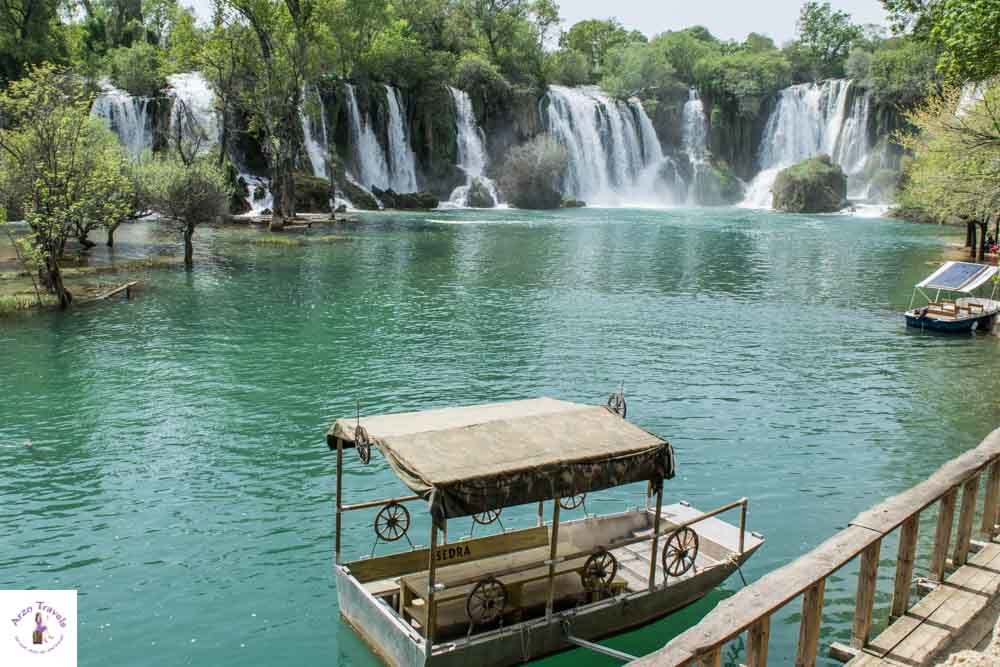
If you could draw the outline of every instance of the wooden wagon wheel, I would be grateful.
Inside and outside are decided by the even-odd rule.
[[[585,493],[579,494],[567,497],[560,497],[558,502],[561,508],[567,510],[575,509],[581,506],[584,502],[586,495]]]
[[[369,463],[371,455],[371,442],[366,430],[363,426],[357,425],[354,434],[355,447],[362,462],[366,464]]]
[[[665,573],[675,577],[681,576],[694,566],[698,552],[699,546],[698,534],[689,527],[684,527],[673,532],[668,539],[663,549],[662,556],[662,564]]]
[[[607,402],[607,407],[613,412],[624,419],[627,415],[627,404],[623,392],[617,392],[610,395]]]
[[[618,563],[614,555],[603,549],[599,549],[587,559],[580,574],[584,588],[589,592],[596,592],[609,590],[618,570]]]
[[[410,516],[408,510],[398,502],[391,502],[382,507],[376,516],[374,526],[378,538],[387,542],[393,542],[405,536],[410,525]]]
[[[474,522],[480,525],[488,525],[493,523],[499,519],[501,512],[501,508],[491,509],[477,514],[473,514],[472,518]]]
[[[473,624],[483,624],[490,623],[500,618],[507,603],[508,597],[506,586],[500,581],[493,577],[487,577],[476,584],[466,598],[466,609],[468,617]]]

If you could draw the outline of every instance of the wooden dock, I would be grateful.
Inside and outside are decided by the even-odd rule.
[[[832,644],[828,654],[855,667],[931,665],[955,651],[974,647],[991,632],[1000,608],[1000,544],[996,543],[1000,513],[1000,428],[988,435],[980,445],[945,464],[927,480],[855,517],[845,528],[807,554],[746,587],[720,603],[700,623],[681,634],[658,651],[631,664],[638,667],[720,666],[723,646],[746,633],[745,665],[755,667],[767,665],[771,616],[798,597],[802,608],[795,667],[815,665],[820,649],[819,642],[826,580],[856,558],[860,558],[850,645]],[[873,616],[882,540],[898,529],[899,535],[888,627],[872,640]],[[928,581],[919,587],[913,577],[921,514],[937,510]],[[914,590],[932,589],[911,607]],[[983,542],[972,539],[978,530]]]

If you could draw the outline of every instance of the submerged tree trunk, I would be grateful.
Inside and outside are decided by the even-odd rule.
[[[194,226],[190,224],[186,224],[183,232],[184,244],[184,261],[185,267],[189,270],[193,268],[193,246],[192,239],[194,231]]]
[[[59,306],[62,310],[68,308],[72,301],[72,295],[65,287],[58,263],[54,256],[48,255],[45,261],[45,266],[47,281],[50,290],[55,293],[59,300]]]
[[[106,228],[107,238],[106,243],[107,247],[114,247],[114,235],[119,225],[117,222],[116,224],[110,225]]]

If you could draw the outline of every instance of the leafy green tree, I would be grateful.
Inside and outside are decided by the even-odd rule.
[[[811,57],[815,65],[815,74],[818,78],[839,76],[843,75],[845,61],[854,42],[862,37],[862,29],[851,22],[851,16],[843,11],[834,11],[828,2],[809,0],[801,9],[797,25],[800,44]]]
[[[728,98],[736,103],[739,114],[746,117],[755,117],[760,110],[763,101],[791,83],[791,65],[779,50],[762,52],[739,51],[731,54],[710,56],[697,61],[694,72],[694,79],[698,88],[717,97]]]
[[[997,46],[1000,33],[1000,4],[994,0],[939,0],[935,2],[899,1],[883,0],[883,4],[899,21],[900,17],[906,17],[915,37],[922,39],[941,50],[940,70],[953,82],[984,81],[1000,73],[1000,50]]]
[[[0,133],[0,194],[8,207],[13,200],[22,208],[30,231],[26,238],[26,248],[31,259],[40,269],[46,285],[57,297],[62,308],[67,308],[73,299],[63,282],[59,264],[69,238],[85,239],[87,232],[97,227],[115,223],[128,216],[131,209],[132,187],[126,173],[127,158],[114,135],[98,120],[89,116],[90,101],[77,78],[47,65],[38,67],[0,93],[0,115],[6,122]]]
[[[63,62],[68,55],[64,37],[59,21],[59,9],[61,5],[58,0],[4,0],[0,5],[0,83],[20,78],[25,72],[25,65],[37,64],[45,60],[52,62]]]
[[[602,88],[613,96],[624,99],[634,96],[650,97],[679,85],[674,75],[674,71],[663,51],[649,44],[635,43],[629,45],[617,47],[607,53],[605,67],[605,75],[601,80]]]
[[[926,44],[905,37],[885,41],[874,51],[858,48],[852,50],[846,65],[847,74],[872,92],[877,102],[909,107],[921,101],[941,83],[936,73],[937,54]]]
[[[585,55],[590,63],[591,77],[595,81],[602,76],[606,57],[611,49],[633,43],[647,41],[644,35],[637,31],[628,31],[616,18],[605,20],[593,19],[578,22],[560,36],[559,44],[562,48],[575,50]]]
[[[107,66],[112,82],[117,86],[136,96],[145,97],[156,97],[167,83],[161,72],[161,57],[163,53],[160,49],[146,42],[135,42],[131,46],[115,48],[107,54]]]
[[[662,52],[680,80],[691,85],[694,81],[694,71],[696,63],[700,60],[711,55],[718,55],[722,53],[718,42],[705,28],[697,27],[663,33],[653,38],[651,45]]]
[[[175,154],[155,158],[141,165],[139,169],[139,180],[141,196],[151,209],[179,227],[184,245],[184,264],[189,269],[193,267],[193,235],[198,225],[211,222],[224,213],[229,190],[224,172],[209,159],[200,159],[188,164]]]
[[[576,86],[593,83],[591,79],[590,65],[586,56],[578,51],[570,49],[561,49],[548,55],[546,66],[546,81],[571,86]]]

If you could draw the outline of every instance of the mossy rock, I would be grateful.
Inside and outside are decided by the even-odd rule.
[[[437,208],[439,204],[439,198],[429,192],[424,191],[409,193],[396,193],[392,189],[382,190],[377,187],[373,189],[373,193],[382,203],[385,208],[405,210],[428,210]]]
[[[362,210],[379,210],[380,206],[378,200],[368,192],[361,187],[350,181],[346,180],[341,183],[340,188],[346,198],[352,203],[355,208]]]
[[[331,195],[331,185],[329,179],[303,174],[294,174],[296,211],[308,213],[327,213],[331,211],[330,205]]]
[[[494,208],[497,202],[495,201],[490,189],[479,179],[474,179],[469,186],[466,198],[466,205],[472,208]]]
[[[775,210],[798,213],[823,213],[840,211],[846,204],[847,177],[839,165],[834,164],[829,156],[822,155],[801,162],[779,172],[772,188],[772,206]]]
[[[586,203],[583,201],[571,198],[567,198],[562,200],[562,208],[579,208],[586,207]]]

